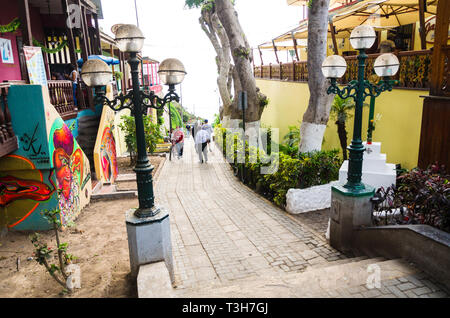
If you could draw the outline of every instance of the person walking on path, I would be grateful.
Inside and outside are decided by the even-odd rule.
[[[198,123],[198,122],[197,120],[193,126],[192,131],[193,140],[194,138],[195,148],[195,149],[198,154],[198,147],[196,145],[196,136],[198,132],[201,127]]]
[[[182,127],[177,126],[177,128],[174,134],[173,141],[175,145],[178,159],[179,159],[183,156],[184,142],[184,134],[181,128]]]
[[[208,159],[207,152],[207,145],[210,140],[209,139],[209,135],[206,129],[201,129],[196,133],[195,142],[196,149],[199,156],[199,162],[202,163],[207,163]]]
[[[202,130],[206,130],[207,131],[209,135],[208,139],[211,141],[212,139],[213,130],[211,125],[209,124],[207,119],[206,118],[202,127]],[[211,147],[211,143],[212,142],[208,142],[208,148],[210,152],[212,152]]]
[[[196,121],[193,128],[193,137],[195,141],[196,135],[201,128],[201,127],[198,122],[199,121]]]

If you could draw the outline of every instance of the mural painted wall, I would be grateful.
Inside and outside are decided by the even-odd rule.
[[[73,221],[85,206],[89,203],[92,190],[89,162],[74,138],[70,130],[50,103],[47,88],[39,85],[20,85],[10,87],[8,99],[12,117],[13,128],[19,138],[19,148],[16,152],[0,159],[0,227],[6,227],[18,230],[44,230],[49,229],[48,223],[42,216],[40,212],[51,209],[60,208],[60,217],[63,224]]]
[[[423,99],[419,96],[428,95],[427,91],[395,89],[391,92],[385,92],[376,99],[375,115],[380,114],[381,118],[376,124],[376,128],[373,134],[374,141],[382,142],[381,152],[387,154],[387,163],[400,163],[403,168],[411,169],[417,166],[419,149],[422,117]],[[299,83],[264,80],[257,79],[257,85],[270,101],[262,115],[261,124],[280,129],[279,134],[281,140],[288,132],[288,126],[300,126],[304,113],[307,108],[310,94],[307,83]],[[333,119],[329,119],[324,137],[324,143],[322,149],[326,150],[333,149],[341,150],[336,126]],[[363,111],[363,123],[362,128],[363,140],[366,140],[367,133],[369,108],[365,107]],[[353,117],[346,122],[348,144],[350,144],[353,133]]]
[[[114,134],[116,137],[116,152],[119,157],[127,155],[128,151],[125,140],[125,136],[124,132],[120,129],[119,125],[124,122],[124,120],[120,118],[125,115],[129,117],[131,113],[129,109],[125,109],[118,112],[116,113],[114,123]]]
[[[94,160],[96,176],[98,180],[104,183],[113,183],[117,177],[118,173],[117,155],[116,146],[116,139],[114,135],[115,112],[107,106],[104,106],[103,109],[96,141],[94,149]],[[110,100],[113,97],[111,91],[107,89],[107,96]]]

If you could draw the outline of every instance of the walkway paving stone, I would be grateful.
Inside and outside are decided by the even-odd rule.
[[[215,145],[209,155],[209,163],[200,164],[191,139],[185,142],[183,159],[173,158],[171,162],[167,160],[160,174],[155,189],[156,204],[165,206],[170,209],[171,230],[175,277],[175,285],[177,289],[186,289],[198,287],[205,283],[221,285],[238,280],[256,278],[262,275],[279,275],[305,272],[309,268],[319,267],[349,258],[328,245],[322,233],[318,233],[308,226],[301,223],[239,182]],[[413,281],[406,279],[406,283],[399,280],[394,282],[386,281],[383,290],[372,291],[362,288],[352,293],[348,290],[327,291],[326,297],[380,297],[388,295],[402,297],[409,297],[404,292],[409,291],[416,297],[434,293],[438,296],[441,289],[433,290],[432,282],[415,285]]]

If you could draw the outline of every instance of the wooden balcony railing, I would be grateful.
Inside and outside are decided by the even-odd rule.
[[[424,50],[422,51],[411,51],[399,52],[397,56],[400,62],[400,67],[398,72],[394,78],[399,81],[397,88],[428,90],[430,86],[431,60],[431,50]],[[254,73],[256,78],[270,79],[299,82],[308,82],[308,76],[307,61],[294,62],[288,63],[273,64],[254,67]],[[357,79],[357,74],[358,62],[356,56],[343,57],[347,60],[347,70],[344,76],[338,81],[342,84],[346,84],[352,80]],[[373,68],[374,61],[381,54],[369,54],[366,63],[366,78],[372,78],[376,79],[376,75]],[[447,61],[448,59],[449,50],[447,50]],[[445,89],[450,89],[448,84]],[[449,67],[447,62],[447,74]]]
[[[73,118],[77,116],[77,108],[74,103],[73,92],[73,85],[71,81],[48,81],[48,85],[50,100],[51,103],[56,109],[62,118],[65,120]]]
[[[12,127],[11,116],[8,105],[8,98],[7,100],[8,93],[9,83],[0,83],[0,158],[18,149],[18,141],[15,135]]]

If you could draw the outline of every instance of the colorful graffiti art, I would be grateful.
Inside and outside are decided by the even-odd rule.
[[[50,199],[54,192],[55,192],[56,188],[51,179],[52,174],[50,174],[49,180],[53,187],[53,189],[46,184],[42,182],[34,180],[26,180],[18,178],[12,176],[0,177],[0,207],[5,207],[12,202],[17,200],[21,200],[28,199],[36,201],[46,201]]]
[[[31,215],[41,203],[49,201],[56,192],[56,188],[52,171],[48,171],[48,177],[49,185],[44,182],[44,171],[36,169],[34,164],[28,159],[24,157],[15,155],[10,155],[2,159],[2,164],[10,168],[14,168],[17,170],[11,170],[0,174],[0,211],[5,219],[0,223],[11,228],[21,223]],[[6,217],[6,211],[8,211],[8,216]]]
[[[60,194],[60,201],[61,217],[63,224],[72,221],[76,215],[80,210],[80,198],[81,186],[83,179],[84,170],[83,165],[84,160],[83,153],[74,139],[70,130],[61,118],[57,118],[54,123],[50,135],[50,148],[52,156],[53,164],[56,174],[57,187]]]
[[[116,179],[118,174],[118,170],[116,150],[115,140],[113,135],[110,129],[110,127],[106,127],[103,132],[100,150],[100,156],[101,166],[104,178],[108,181],[112,182]]]

